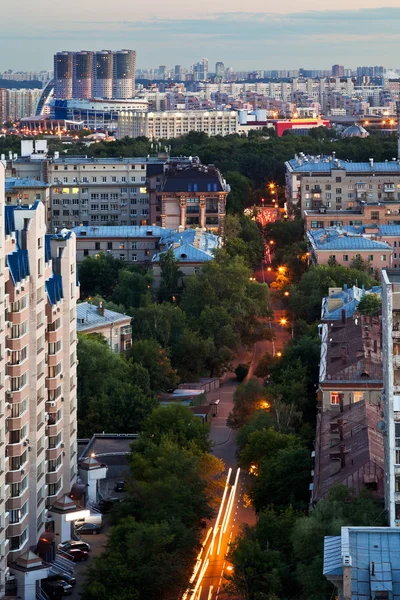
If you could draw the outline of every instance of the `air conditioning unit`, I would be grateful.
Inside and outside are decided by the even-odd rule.
[[[29,441],[27,440],[26,439],[23,443],[24,446],[28,446]]]
[[[21,470],[21,475],[24,475],[25,473],[25,471],[23,470]]]
[[[60,379],[63,379],[63,375],[62,372],[60,375]]]
[[[350,555],[345,554],[345,555],[342,556],[342,562],[343,566],[352,566],[352,559]]]
[[[13,398],[13,392],[11,390],[7,390],[6,393],[6,398],[11,399]]]
[[[61,443],[60,447],[63,448],[65,447],[65,444],[63,443]]]

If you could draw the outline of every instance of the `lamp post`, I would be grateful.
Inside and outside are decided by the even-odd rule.
[[[291,339],[293,339],[294,335],[293,328],[293,324],[289,322],[287,318],[284,317],[280,319],[280,324],[283,326],[290,325],[291,329]]]

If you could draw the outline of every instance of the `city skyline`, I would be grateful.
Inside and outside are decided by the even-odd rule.
[[[25,20],[23,16],[30,13],[26,0],[21,0],[21,19],[15,27],[10,8],[5,8],[5,18],[10,24],[0,41],[0,69],[50,69],[53,53],[63,50],[135,48],[138,54],[137,69],[165,64],[170,65],[195,62],[200,54],[207,55],[211,65],[221,59],[235,70],[280,69],[299,67],[322,69],[336,63],[344,64],[346,68],[354,68],[359,64],[384,64],[389,68],[397,68],[393,58],[400,49],[400,36],[397,30],[397,22],[400,12],[395,0],[387,0],[385,8],[377,8],[374,4],[375,0],[369,0],[367,8],[360,8],[360,1],[355,2],[351,10],[346,10],[344,0],[337,3],[334,11],[313,11],[308,0],[293,6],[291,0],[287,0],[272,12],[266,12],[260,1],[253,4],[251,13],[243,13],[238,2],[230,3],[229,11],[223,12],[223,4],[206,2],[202,14],[176,0],[172,6],[134,9],[124,6],[124,22],[109,19],[109,13],[103,15],[101,3],[88,2],[83,6],[74,1],[79,21],[69,20],[74,11],[57,5],[57,20],[54,26],[54,15],[36,13]],[[117,15],[119,5],[122,0],[116,0],[114,7]],[[92,21],[95,6],[98,20]],[[33,43],[36,52],[29,51]]]

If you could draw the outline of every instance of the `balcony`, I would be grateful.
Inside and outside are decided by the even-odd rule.
[[[62,327],[59,327],[57,330],[53,331],[47,331],[46,334],[46,341],[49,343],[55,343],[61,339],[62,337]]]
[[[59,363],[61,359],[62,352],[62,348],[60,348],[53,354],[47,354],[47,362],[48,366],[52,367],[56,367]]]
[[[22,493],[22,494],[16,497],[10,497],[7,501],[7,506],[6,504],[7,511],[21,509],[22,507],[29,497],[29,487],[27,487]]]
[[[29,421],[29,412],[27,409],[22,415],[14,417],[8,417],[7,420],[8,429],[11,431],[19,430],[23,428]]]
[[[7,449],[8,457],[17,457],[21,455],[27,448],[29,444],[26,438],[17,443],[7,444]]]
[[[53,420],[55,419],[50,419],[47,421],[46,428],[46,435],[49,437],[57,436],[62,430],[63,425],[63,421],[61,417],[58,421]]]
[[[46,459],[49,460],[55,460],[61,455],[63,451],[63,447],[61,445],[61,441],[60,444],[54,448],[47,448],[46,453]]]
[[[59,468],[57,471],[51,472],[46,473],[46,484],[50,485],[51,484],[56,484],[60,477],[60,474],[61,464]]]
[[[6,476],[6,484],[21,483],[28,471],[29,467],[29,465],[26,469],[22,468],[19,470],[13,471],[9,471]]]
[[[20,324],[25,321],[26,321],[28,312],[28,307],[26,307],[20,311],[16,312],[10,312],[8,311],[7,315],[7,319],[10,323],[15,324]]]
[[[28,341],[27,332],[26,332],[21,335],[21,336],[13,338],[8,337],[6,341],[6,347],[12,351],[20,351],[27,345]]]
[[[128,327],[121,328],[121,341],[125,341],[133,339],[132,338],[132,327],[128,326]]]
[[[7,375],[11,377],[20,377],[27,371],[28,367],[28,358],[26,358],[20,362],[10,363],[7,364]]]
[[[47,377],[46,380],[46,386],[48,390],[56,390],[61,384],[63,378],[63,374],[61,373],[54,377]]]

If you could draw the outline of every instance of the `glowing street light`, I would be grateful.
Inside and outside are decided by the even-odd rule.
[[[279,350],[276,354],[276,355],[278,358],[282,357],[282,352],[280,351]]]
[[[289,297],[290,295],[289,291],[285,291],[284,294],[285,297]]]
[[[281,318],[280,320],[280,324],[283,325],[287,325],[288,321],[286,318]]]
[[[283,273],[285,273],[286,269],[284,266],[279,266],[278,268],[278,272],[282,274]]]

